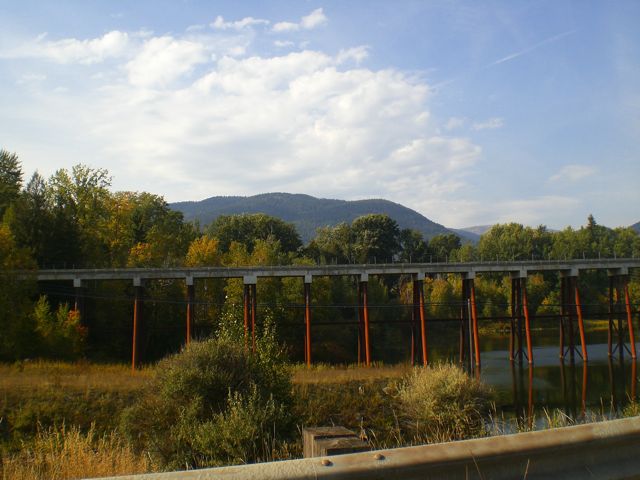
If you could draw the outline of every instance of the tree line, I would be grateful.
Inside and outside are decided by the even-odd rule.
[[[113,192],[108,171],[81,165],[59,170],[46,179],[36,171],[25,184],[22,166],[16,154],[0,150],[0,263],[5,273],[16,269],[275,265],[508,260],[631,257],[640,255],[640,236],[631,228],[610,229],[597,224],[591,215],[584,227],[553,232],[542,226],[533,228],[514,223],[495,225],[475,245],[464,243],[454,233],[427,238],[416,230],[401,229],[393,219],[383,214],[363,215],[352,222],[319,228],[314,239],[304,246],[294,225],[264,214],[222,215],[208,225],[184,221],[182,214],[172,210],[161,196],[145,192]],[[85,319],[73,309],[71,288],[64,283],[41,285],[6,276],[0,291],[0,329],[0,359],[8,360],[41,356],[67,358],[86,356],[96,360],[125,360],[130,352],[132,286],[125,282],[93,282],[84,289]],[[357,337],[356,319],[357,285],[352,278],[314,278],[312,293],[314,305],[314,349],[316,359],[352,361]],[[370,304],[386,307],[371,310],[373,334],[378,340],[373,354],[393,362],[405,358],[411,298],[410,277],[371,278],[369,288]],[[179,349],[183,341],[184,284],[177,281],[153,281],[145,287],[143,355],[150,360]],[[302,279],[260,279],[258,290],[260,323],[275,324],[293,359],[302,358]],[[203,337],[223,327],[242,324],[242,281],[209,279],[196,281],[196,334]],[[426,299],[430,318],[455,317],[459,312],[460,280],[452,276],[426,279]],[[491,274],[476,279],[480,315],[495,317],[508,314],[510,281]],[[556,274],[533,275],[529,281],[531,309],[554,312],[559,302],[559,281]],[[606,274],[593,272],[580,277],[587,297],[606,305]],[[640,299],[640,289],[635,278],[630,286],[635,303]],[[337,326],[344,324],[344,335],[335,335]]]

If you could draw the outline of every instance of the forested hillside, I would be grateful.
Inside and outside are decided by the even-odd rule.
[[[294,225],[305,244],[312,240],[318,227],[333,226],[343,222],[349,223],[360,216],[368,214],[384,214],[394,219],[401,228],[410,228],[418,231],[427,238],[440,234],[452,233],[447,228],[432,221],[415,211],[396,203],[381,199],[350,201],[319,198],[301,194],[275,193],[267,193],[248,197],[213,197],[197,202],[179,202],[170,204],[171,208],[183,213],[185,220],[197,220],[203,225],[211,222],[221,215],[249,213],[262,213],[280,218]]]

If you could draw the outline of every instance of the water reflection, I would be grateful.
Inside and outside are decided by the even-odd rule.
[[[631,401],[637,399],[637,362],[630,359],[626,361],[616,356],[608,358],[605,364],[570,361],[559,359],[556,368],[550,365],[538,366],[525,366],[516,362],[509,362],[510,370],[511,388],[508,397],[502,383],[492,374],[491,369],[483,374],[483,378],[494,384],[502,401],[499,407],[503,413],[512,413],[519,425],[531,428],[537,416],[539,421],[544,415],[543,411],[550,412],[554,410],[562,411],[567,417],[576,420],[584,419],[590,412],[600,415],[611,416],[618,412]]]

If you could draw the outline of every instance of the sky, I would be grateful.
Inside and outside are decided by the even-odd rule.
[[[80,163],[110,171],[113,190],[150,191],[170,201],[197,200],[219,195],[250,195],[269,192],[305,193],[317,197],[347,199],[383,198],[401,203],[450,228],[511,222],[557,229],[585,224],[588,214],[609,227],[628,226],[640,220],[640,2],[592,0],[466,1],[425,0],[169,1],[19,1],[0,0],[0,148],[19,154],[27,181],[36,170],[44,176]]]

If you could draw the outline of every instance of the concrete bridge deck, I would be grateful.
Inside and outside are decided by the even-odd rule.
[[[616,275],[627,275],[630,269],[640,268],[640,259],[585,259],[587,260],[543,261],[468,262],[460,263],[404,263],[382,264],[349,264],[339,265],[232,267],[125,268],[107,269],[63,269],[39,270],[28,275],[36,275],[37,281],[127,280],[180,279],[215,278],[258,278],[281,277],[303,277],[309,280],[314,276],[381,275],[413,275],[420,279],[429,274],[463,274],[472,279],[476,274],[491,273],[520,274],[523,278],[530,272],[541,272],[552,271],[569,272],[573,277],[581,271],[592,270],[607,270]]]

